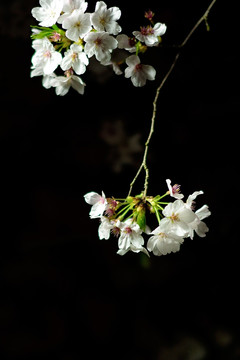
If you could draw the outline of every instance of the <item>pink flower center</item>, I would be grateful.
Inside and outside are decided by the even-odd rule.
[[[137,71],[141,71],[142,69],[142,64],[137,64],[135,67],[136,72]]]
[[[105,198],[104,197],[100,197],[99,203],[104,204],[105,202]]]
[[[70,69],[64,72],[64,75],[69,78],[70,77],[75,73],[73,71],[71,67]]]
[[[44,57],[49,58],[51,57],[51,52],[48,50],[44,52]]]
[[[49,38],[53,41],[56,42],[60,41],[61,37],[61,35],[59,33],[55,32],[54,32],[52,36]]]
[[[154,28],[153,30],[152,26],[148,25],[147,27],[143,27],[139,28],[141,29],[141,34],[144,36],[146,36],[154,34]]]
[[[132,229],[129,227],[127,227],[124,229],[127,234],[131,234],[132,233]]]
[[[120,228],[119,228],[116,226],[115,225],[111,231],[114,236],[117,237],[119,236],[121,231]]]
[[[178,214],[172,213],[172,216],[171,214],[170,218],[172,222],[177,221],[179,221],[179,217]]]
[[[173,194],[180,193],[180,185],[176,184],[172,187],[172,192]]]
[[[98,38],[93,42],[97,45],[95,46],[100,46],[102,42],[102,39],[100,38]]]
[[[133,38],[129,38],[128,43],[129,41],[129,46],[132,47],[136,46],[135,45],[135,40]]]

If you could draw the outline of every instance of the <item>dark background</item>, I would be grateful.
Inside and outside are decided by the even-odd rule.
[[[142,255],[129,253],[122,257],[116,254],[117,240],[99,241],[97,234],[98,220],[90,220],[88,215],[90,208],[83,200],[83,195],[89,191],[104,192],[107,196],[124,197],[141,161],[143,148],[148,133],[156,88],[173,61],[176,51],[171,45],[179,44],[207,8],[210,1],[151,1],[144,3],[113,0],[107,2],[108,6],[119,6],[122,11],[120,23],[124,33],[128,34],[145,24],[144,11],[150,8],[156,13],[156,21],[166,22],[168,28],[164,39],[164,48],[150,49],[142,58],[144,63],[153,65],[157,70],[156,82],[148,82],[144,88],[134,88],[129,79],[112,75],[111,70],[92,64],[82,78],[87,84],[84,97],[71,90],[66,97],[57,97],[53,89],[47,90],[42,87],[40,78],[30,79],[32,49],[29,26],[36,23],[29,11],[39,3],[32,0],[14,0],[0,4],[1,58],[0,136],[1,152],[1,198],[0,303],[0,347],[1,359],[46,359],[55,357],[61,360],[89,359],[176,360],[240,359],[239,306],[239,181],[238,177],[239,157],[239,63],[237,11],[229,2],[217,1],[209,16],[210,33],[202,24],[184,49],[174,71],[162,90],[159,98],[155,132],[150,147],[148,162],[150,170],[149,195],[155,195],[166,191],[165,179],[169,178],[182,185],[182,192],[187,196],[196,190],[203,190],[205,194],[197,199],[198,206],[208,203],[213,215],[206,220],[210,230],[206,238],[185,241],[180,252],[162,257],[151,256],[150,262]],[[141,191],[144,178],[140,177],[135,188],[136,195]],[[90,0],[88,10],[94,11],[95,2]]]

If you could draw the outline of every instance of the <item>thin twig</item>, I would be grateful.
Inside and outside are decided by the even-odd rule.
[[[170,75],[175,67],[180,55],[180,50],[176,55],[168,71],[161,82],[156,91],[156,94],[153,103],[153,110],[150,129],[149,134],[147,140],[145,144],[145,149],[142,162],[133,180],[130,184],[130,187],[128,195],[130,197],[132,190],[134,184],[141,172],[144,167],[145,173],[145,177],[143,197],[145,198],[147,194],[149,175],[149,170],[147,166],[147,157],[149,145],[152,135],[153,135],[156,115],[157,109],[157,102],[159,97],[160,91]],[[207,25],[207,18],[211,9],[217,0],[213,0],[201,18],[197,22],[188,34],[179,47],[180,49],[184,47],[190,38],[202,22],[205,21]]]

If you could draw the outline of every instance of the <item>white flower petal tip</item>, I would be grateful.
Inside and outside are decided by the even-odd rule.
[[[180,193],[180,185],[176,184],[173,186],[171,186],[171,181],[170,179],[166,179],[167,187],[168,185],[169,194],[170,196],[175,198],[176,199],[181,199],[185,196],[184,195]]]

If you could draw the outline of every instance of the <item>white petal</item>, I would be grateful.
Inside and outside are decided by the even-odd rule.
[[[99,201],[101,197],[98,193],[94,192],[90,192],[84,195],[84,197],[85,201],[89,204],[92,205]]]

